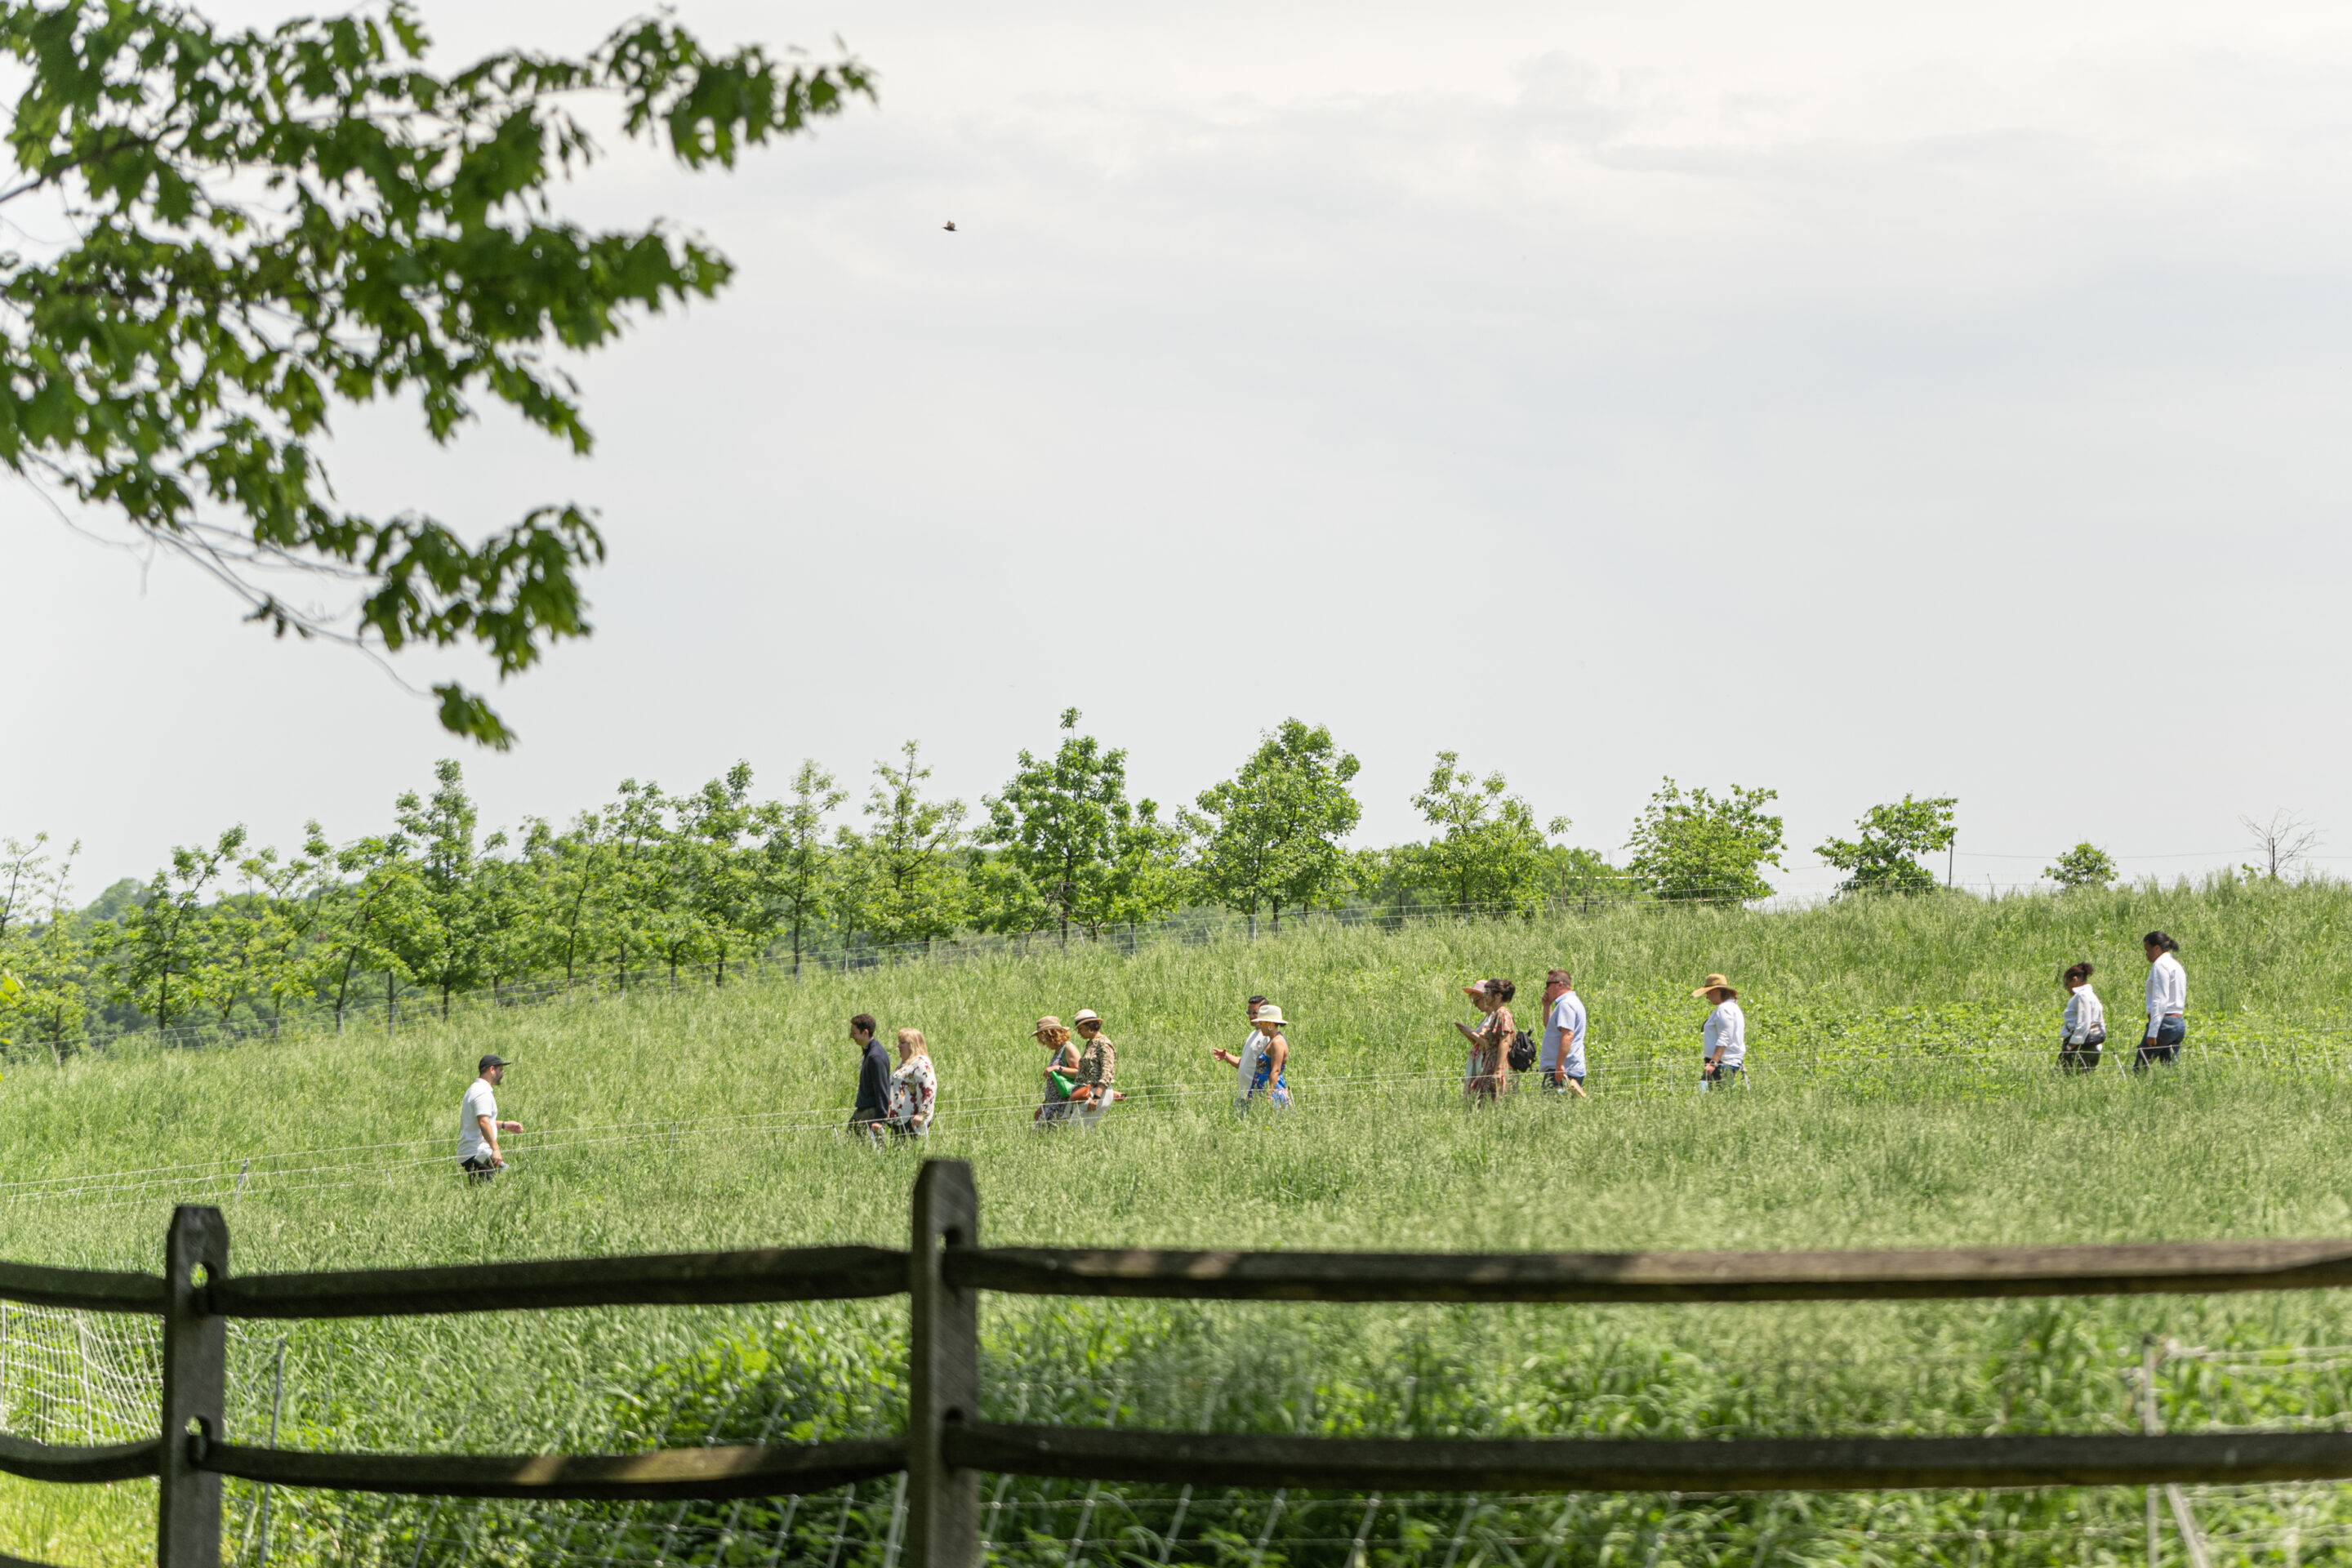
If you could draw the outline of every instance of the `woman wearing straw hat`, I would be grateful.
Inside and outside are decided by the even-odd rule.
[[[1715,1006],[1702,1026],[1703,1047],[1702,1091],[1736,1078],[1744,1081],[1745,1016],[1738,1001],[1738,994],[1721,973],[1711,973],[1692,996],[1709,1000]]]
[[[1071,1110],[1070,1095],[1076,1082],[1076,1053],[1071,1043],[1071,1032],[1056,1016],[1047,1016],[1039,1019],[1031,1037],[1052,1052],[1045,1074],[1045,1098],[1032,1120],[1040,1125],[1061,1123],[1067,1118]]]
[[[1245,1057],[1236,1057],[1221,1049],[1213,1053],[1221,1060],[1242,1068],[1247,1076],[1242,1085],[1236,1109],[1244,1110],[1263,1091],[1270,1107],[1282,1111],[1290,1109],[1292,1102],[1286,1081],[1286,1064],[1289,1047],[1283,1031],[1286,1022],[1278,1005],[1253,1004],[1252,1023],[1256,1034],[1256,1049]]]
[[[1463,988],[1485,1018],[1477,1029],[1457,1022],[1456,1028],[1471,1042],[1464,1082],[1464,1097],[1474,1104],[1497,1101],[1511,1087],[1507,1069],[1507,1056],[1517,1027],[1507,1005],[1515,995],[1515,984],[1507,979],[1488,978]]]

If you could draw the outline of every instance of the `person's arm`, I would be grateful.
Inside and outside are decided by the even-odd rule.
[[[1271,1064],[1268,1075],[1269,1082],[1281,1082],[1287,1054],[1287,1044],[1286,1037],[1277,1033],[1272,1039],[1265,1051]]]
[[[2158,1034],[2165,1008],[2165,978],[2159,966],[2152,966],[2147,988],[2147,1017],[2144,1042],[2153,1045]]]
[[[505,1163],[498,1141],[499,1124],[491,1117],[486,1114],[478,1114],[476,1120],[495,1164],[502,1167]]]
[[[928,1068],[912,1076],[910,1086],[914,1091],[915,1110],[910,1121],[911,1128],[918,1131],[927,1131],[932,1116],[936,1092],[935,1073]]]
[[[1213,1058],[1222,1064],[1237,1068],[1241,1065],[1241,1058],[1221,1047],[1212,1047]]]

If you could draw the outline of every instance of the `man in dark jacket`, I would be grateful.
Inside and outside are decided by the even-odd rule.
[[[877,1037],[877,1021],[869,1015],[861,1013],[850,1020],[849,1036],[861,1053],[857,1091],[850,1126],[851,1131],[878,1143],[887,1113],[892,1065],[889,1052]]]

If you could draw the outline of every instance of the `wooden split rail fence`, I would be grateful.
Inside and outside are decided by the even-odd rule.
[[[159,1568],[217,1568],[224,1476],[279,1486],[445,1497],[675,1500],[803,1494],[905,1470],[909,1568],[972,1568],[980,1554],[980,1474],[1255,1488],[1461,1491],[1644,1491],[1837,1490],[2311,1480],[2352,1478],[2352,1433],[1697,1440],[1328,1438],[1009,1425],[981,1420],[979,1292],[1033,1295],[1348,1302],[1713,1302],[2074,1296],[2333,1289],[2352,1286],[2352,1242],[2231,1242],[1909,1251],[1564,1254],[1248,1252],[984,1247],[970,1166],[939,1159],[925,1163],[913,1192],[911,1247],[829,1247],[381,1270],[238,1275],[229,1269],[227,1226],[215,1207],[180,1206],[167,1233],[164,1275],[0,1265],[0,1298],[56,1308],[159,1316],[163,1323],[160,1436],[104,1447],[60,1447],[0,1436],[0,1470],[57,1483],[159,1479]],[[604,1455],[393,1455],[302,1451],[225,1440],[226,1321],[382,1317],[654,1304],[693,1305],[870,1298],[910,1296],[909,1405],[905,1436]]]

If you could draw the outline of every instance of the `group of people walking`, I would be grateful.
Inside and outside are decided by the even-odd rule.
[[[1549,1092],[1586,1100],[1588,1011],[1566,968],[1549,969],[1543,994],[1544,1022],[1539,1044],[1519,1030],[1509,1005],[1516,996],[1516,985],[1507,979],[1489,976],[1462,988],[1482,1016],[1477,1024],[1455,1024],[1470,1046],[1463,1079],[1463,1096],[1473,1104],[1494,1103],[1513,1089],[1514,1073],[1539,1066],[1539,1081]],[[1737,991],[1721,973],[1712,973],[1691,994],[1710,1001],[1713,1008],[1702,1026],[1701,1089],[1743,1079],[1746,1047],[1745,1019]]]
[[[1519,1030],[1511,1009],[1517,988],[1507,978],[1489,977],[1463,987],[1479,1020],[1454,1026],[1469,1044],[1462,1092],[1471,1104],[1492,1104],[1512,1090],[1516,1073],[1540,1066],[1538,1080],[1550,1093],[1586,1099],[1588,1011],[1564,967],[1547,973],[1540,1043]],[[896,1060],[881,1041],[873,1016],[862,1013],[849,1020],[849,1036],[861,1058],[850,1131],[873,1142],[927,1137],[937,1116],[938,1079],[922,1030],[910,1027],[896,1031]],[[1033,1117],[1039,1127],[1098,1127],[1124,1093],[1116,1088],[1117,1053],[1097,1012],[1081,1007],[1067,1027],[1054,1015],[1039,1018],[1030,1037],[1047,1050],[1043,1098]],[[1236,1050],[1213,1047],[1213,1059],[1236,1070],[1234,1108],[1245,1111],[1261,1097],[1276,1111],[1293,1106],[1287,1074],[1292,1054],[1283,1010],[1261,994],[1245,1003],[1246,1035]],[[2187,980],[2174,937],[2156,930],[2142,940],[2149,968],[2145,993],[2145,1023],[2131,1070],[2177,1062],[2186,1036]],[[494,1092],[509,1063],[494,1054],[483,1058],[461,1105],[458,1163],[472,1181],[487,1182],[507,1166],[499,1134],[523,1131],[520,1122],[499,1118]],[[1738,991],[1722,973],[1711,973],[1691,994],[1712,1005],[1701,1029],[1700,1089],[1705,1090],[1745,1080],[1746,1023]],[[2069,965],[2060,976],[2066,994],[2058,1065],[2071,1073],[2095,1070],[2105,1058],[2105,1008],[2091,983],[2095,966],[2084,960]]]
[[[1538,1081],[1550,1093],[1587,1099],[1589,1013],[1566,968],[1552,968],[1546,975],[1540,1041],[1521,1031],[1511,1009],[1517,988],[1509,979],[1490,976],[1463,987],[1479,1020],[1454,1025],[1469,1047],[1461,1087],[1466,1101],[1490,1105],[1512,1091],[1517,1073],[1539,1067]],[[1116,1088],[1117,1052],[1095,1010],[1081,1007],[1067,1026],[1053,1015],[1038,1019],[1031,1037],[1048,1051],[1042,1100],[1032,1118],[1039,1127],[1098,1127],[1124,1094]],[[851,1022],[851,1037],[863,1052],[857,1102],[850,1125],[879,1142],[885,1134],[919,1138],[929,1131],[938,1086],[920,1030],[900,1029],[896,1066],[875,1037],[875,1020],[863,1013]],[[1283,1010],[1260,994],[1245,1003],[1247,1032],[1237,1049],[1212,1048],[1213,1059],[1236,1070],[1234,1109],[1244,1111],[1261,1098],[1277,1111],[1291,1109],[1290,1048]],[[2159,930],[2147,934],[2146,1026],[2131,1068],[2177,1061],[2185,1036],[2187,984],[2177,941]],[[1709,974],[1691,994],[1712,1006],[1701,1026],[1700,1090],[1746,1082],[1747,1025],[1738,989],[1720,973]],[[2067,992],[2059,1062],[2068,1071],[2092,1071],[2102,1062],[2106,1035],[2103,1005],[2090,984],[2095,966],[2087,961],[2070,964],[2060,978]]]
[[[2187,980],[2176,940],[2161,930],[2149,931],[2142,941],[2149,969],[2145,986],[2145,1026],[2130,1070],[2144,1071],[2152,1064],[2177,1062],[2186,1034]],[[2106,1034],[2103,1004],[2090,984],[2095,967],[2087,960],[2069,965],[2060,976],[2068,996],[2064,1008],[2059,1065],[2072,1073],[2095,1070],[2103,1061]]]

